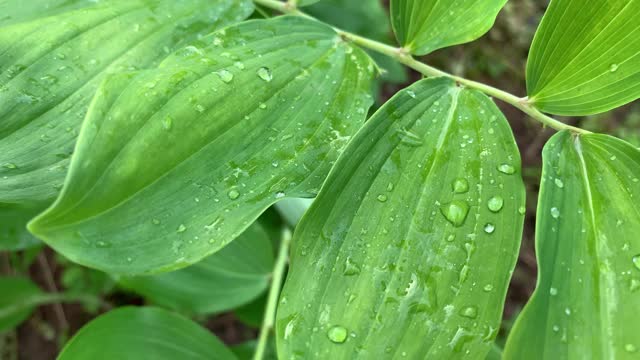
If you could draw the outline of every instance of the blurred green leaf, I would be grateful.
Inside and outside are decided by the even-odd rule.
[[[536,227],[536,247],[539,264],[538,284],[533,296],[519,317],[509,337],[505,352],[505,359],[525,360],[530,359],[637,359],[640,355],[640,340],[638,333],[640,298],[640,202],[640,150],[618,139],[605,135],[593,134],[576,136],[568,132],[561,132],[553,137],[545,147],[543,156],[544,164]]]
[[[519,153],[507,121],[493,102],[485,94],[457,87],[451,79],[437,78],[420,81],[396,95],[373,115],[343,153],[316,199],[298,226],[294,236],[290,271],[280,300],[276,329],[279,353],[282,358],[422,358],[445,359],[463,357],[465,353],[483,359],[489,351],[499,328],[507,286],[517,259],[523,224],[524,188],[520,173]]]
[[[527,87],[529,97],[536,107],[545,112],[561,115],[586,115],[604,112],[628,103],[640,97],[640,22],[637,17],[640,12],[640,1],[630,0],[593,0],[589,1],[553,0],[549,7],[535,36],[529,57],[527,69]]]
[[[235,353],[239,360],[253,360],[257,344],[257,341],[251,340],[232,347],[231,346],[231,350]],[[276,360],[278,359],[276,351],[275,342],[273,337],[270,337],[267,342],[267,344],[264,355],[263,360]]]
[[[256,328],[260,328],[264,318],[264,315],[267,302],[267,295],[266,293],[253,301],[245,305],[239,307],[234,310],[234,313],[239,320],[245,324],[252,327]]]
[[[238,359],[220,340],[193,321],[162,309],[150,307],[125,307],[114,310],[95,319],[81,329],[66,345],[60,354],[57,360],[114,360],[138,360],[142,359],[165,360],[188,360],[192,359],[213,360]]]
[[[0,251],[13,251],[22,250],[33,247],[42,243],[27,231],[26,223],[43,210],[39,207],[28,207],[7,205],[0,203]]]
[[[32,303],[31,299],[36,296],[40,295],[42,292],[39,287],[27,278],[17,277],[0,277],[0,333],[10,329],[18,325],[29,317],[37,305]]]

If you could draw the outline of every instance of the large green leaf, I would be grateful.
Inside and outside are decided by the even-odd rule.
[[[212,334],[194,322],[183,317],[161,309],[150,307],[125,307],[114,310],[95,319],[81,329],[66,345],[57,360],[85,360],[89,359],[98,360],[136,360],[143,359],[166,360],[186,359],[219,360],[236,359],[235,355],[228,349]]]
[[[523,223],[524,187],[520,175],[520,158],[508,123],[492,101],[477,91],[458,88],[452,80],[440,78],[423,80],[396,95],[372,117],[345,150],[317,198],[298,226],[293,241],[291,267],[280,302],[277,318],[278,349],[283,358],[367,359],[371,358],[444,359],[466,357],[483,360],[491,347],[499,326],[508,283],[517,258]]]
[[[22,207],[42,210],[52,202],[62,186],[79,128],[98,85],[108,72],[154,67],[172,51],[220,26],[245,18],[252,12],[253,6],[251,0],[108,0],[102,1],[76,0],[40,0],[22,1],[10,0],[0,2],[0,39],[0,149],[0,217],[24,217],[29,214],[21,211]],[[6,232],[6,226],[25,228],[26,222],[0,222],[0,232]],[[17,215],[3,215],[10,211],[21,212]]]
[[[618,139],[603,135],[573,135],[567,132],[556,134],[545,147],[543,175],[537,216],[536,245],[540,271],[537,288],[532,298],[519,317],[511,333],[505,352],[505,359],[637,359],[640,354],[640,338],[638,334],[640,319],[640,227],[640,150]]]
[[[492,27],[499,12],[508,0],[450,0],[446,1],[432,0],[391,0],[391,14],[392,24],[397,38],[401,45],[411,53],[417,55],[424,55],[441,48],[473,41],[483,35]]]
[[[345,42],[329,27],[318,22],[297,17],[282,17],[270,20],[254,20],[224,29],[185,48],[163,62],[158,69],[110,77],[100,89],[86,119],[62,194],[52,207],[30,224],[30,229],[58,251],[76,262],[114,273],[138,274],[179,268],[196,262],[220,249],[243,231],[269,206],[284,197],[310,197],[316,194],[339,153],[363,122],[372,100],[368,92],[375,67],[365,53]]]
[[[206,314],[224,311],[246,304],[257,297],[267,288],[271,271],[273,267],[273,251],[270,239],[259,223],[254,223],[240,236],[220,251],[191,266],[181,270],[152,276],[126,277],[119,279],[122,285],[139,293],[156,304],[191,313]]]
[[[640,0],[553,0],[550,5],[535,36],[529,57],[527,69],[527,87],[530,100],[542,111],[562,115],[583,115],[599,113],[621,106],[640,97],[640,22],[637,17],[640,12]]]
[[[37,304],[33,304],[30,300],[34,297],[40,295],[42,292],[35,284],[28,279],[19,277],[0,277],[0,333],[10,329],[19,324],[23,321],[28,318]]]

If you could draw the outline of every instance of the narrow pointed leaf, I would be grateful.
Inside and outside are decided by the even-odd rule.
[[[256,298],[267,288],[273,267],[273,249],[269,237],[259,223],[254,223],[240,236],[220,251],[189,267],[176,271],[152,276],[124,277],[119,280],[122,285],[144,296],[153,303],[184,312],[199,314],[209,314],[231,309],[247,303]]]
[[[473,41],[483,35],[492,27],[499,12],[508,0],[451,0],[447,1],[429,0],[391,0],[391,14],[392,24],[397,38],[401,45],[416,55],[424,55],[441,48]]]
[[[0,206],[8,211],[10,207],[46,208],[55,198],[62,186],[79,128],[98,85],[107,73],[119,71],[154,67],[173,50],[221,26],[247,17],[254,10],[250,0],[161,0],[157,1],[135,0],[111,0],[99,1],[77,0],[41,0],[19,1],[0,1],[0,57]],[[0,223],[0,231],[4,231],[5,223]],[[18,225],[24,229],[27,222]]]
[[[565,0],[553,0],[550,5],[535,36],[529,57],[527,69],[527,87],[529,97],[540,110],[553,114],[566,115],[586,115],[604,112],[628,103],[640,97],[640,22],[637,17],[640,12],[640,0],[595,0],[587,1]]]
[[[543,174],[536,225],[536,248],[539,264],[539,280],[535,293],[519,317],[510,335],[505,352],[505,359],[637,359],[640,354],[640,340],[638,333],[640,298],[640,226],[640,150],[618,139],[603,135],[582,135],[577,137],[563,131],[552,138],[545,148]]]
[[[18,325],[30,316],[36,304],[32,304],[29,300],[34,297],[39,295],[43,292],[36,285],[27,278],[15,277],[0,277],[0,333],[9,330]]]
[[[343,147],[363,122],[371,102],[369,91],[374,67],[365,53],[345,42],[328,26],[298,17],[283,17],[278,19],[250,21],[219,31],[179,51],[154,70],[114,76],[103,84],[87,116],[65,186],[60,197],[52,207],[30,224],[30,230],[73,261],[114,273],[138,274],[179,268],[196,262],[218,250],[235,238],[269,206],[284,197],[310,197],[315,195]]]
[[[517,258],[523,222],[519,209],[524,205],[524,187],[521,179],[519,154],[506,119],[491,100],[479,92],[458,88],[451,79],[424,79],[396,95],[372,117],[345,150],[317,198],[298,226],[293,241],[291,267],[280,302],[277,318],[278,353],[284,358],[312,358],[342,359],[365,358],[450,359],[472,354],[473,358],[484,359],[491,347],[499,326],[508,283]]]
[[[166,360],[184,359],[189,360],[232,360],[237,358],[222,342],[204,328],[192,321],[176,314],[158,308],[148,307],[125,307],[114,310],[95,319],[81,329],[66,345],[57,359],[62,360],[83,360],[92,359],[99,360],[106,359],[134,360],[143,359]]]

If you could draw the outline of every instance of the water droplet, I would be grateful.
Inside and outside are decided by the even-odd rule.
[[[411,90],[407,90],[406,93],[412,98],[416,98],[416,94],[415,92]]]
[[[182,233],[186,231],[187,229],[185,225],[184,224],[180,224],[177,230],[178,233]]]
[[[636,268],[636,269],[640,270],[640,254],[633,256],[632,261],[633,263]]]
[[[237,199],[240,195],[240,194],[237,190],[233,189],[228,192],[228,197],[232,200],[233,200]]]
[[[154,218],[153,220],[152,218],[152,224],[157,225],[158,225],[162,222],[158,219]]]
[[[260,109],[266,109],[267,107],[268,106],[264,103],[260,103],[259,106]]]
[[[491,224],[492,223],[487,223],[484,227],[484,231],[489,234],[492,234],[495,230],[495,225]]]
[[[234,76],[231,72],[225,69],[223,69],[216,72],[216,73],[224,83],[229,83],[233,80]]]
[[[640,289],[640,280],[636,279],[631,279],[629,285],[629,290],[632,292],[634,292]]]
[[[330,328],[328,332],[327,333],[328,338],[333,342],[338,344],[343,343],[347,340],[348,333],[347,329],[341,326],[335,326],[331,328]]]
[[[563,188],[564,186],[564,184],[562,180],[558,178],[555,178],[554,181],[555,185],[559,188]]]
[[[347,276],[351,276],[356,275],[360,273],[360,269],[356,263],[349,257],[347,257],[346,262],[345,260],[343,275]]]
[[[510,175],[515,173],[515,169],[512,165],[506,164],[502,164],[497,167],[498,171],[499,171],[505,174]]]
[[[9,169],[16,169],[19,167],[14,163],[5,163],[3,166],[4,168]]]
[[[285,197],[287,195],[283,192],[277,192],[275,196],[277,198],[275,199],[280,199]]]
[[[461,309],[461,311],[459,313],[461,316],[469,318],[474,319],[477,317],[478,313],[478,308],[475,306],[468,306]]]
[[[559,293],[558,292],[557,288],[551,287],[549,291],[549,292],[551,296],[555,296]]]
[[[381,202],[386,202],[388,199],[387,195],[381,194],[377,196],[377,200]]]
[[[617,71],[619,67],[619,65],[617,64],[611,64],[609,68],[609,71],[612,72],[612,73]]]
[[[245,68],[245,65],[241,62],[238,61],[234,63],[234,66],[239,69],[242,70],[246,69]]]
[[[565,311],[564,311],[567,316],[570,316],[571,314],[571,309],[567,307],[566,309],[565,307]]]
[[[262,67],[258,69],[257,74],[261,79],[267,82],[270,82],[273,78],[272,74],[270,69],[266,67]]]
[[[556,207],[552,207],[550,210],[552,217],[556,219],[560,217],[560,210]]]
[[[469,206],[466,202],[458,200],[453,201],[453,202],[443,205],[440,210],[444,217],[451,223],[455,226],[459,227],[463,225],[467,216],[469,210]]]
[[[494,286],[490,284],[486,284],[488,285],[485,285],[483,289],[485,292],[489,292],[493,290]]]
[[[489,199],[487,205],[490,211],[494,212],[498,212],[503,208],[504,202],[503,198],[499,196],[496,196]]]
[[[524,215],[526,212],[526,208],[524,206],[520,206],[518,210],[519,214]]]
[[[469,185],[467,180],[462,178],[459,178],[454,180],[452,184],[452,188],[455,193],[466,193],[469,189]]]
[[[133,262],[133,259],[131,257],[127,257],[127,259],[126,259],[129,263]]]
[[[98,241],[97,240],[96,245],[101,248],[105,248],[110,247],[110,244],[104,241]]]
[[[625,344],[624,348],[626,352],[633,353],[637,351],[637,347],[635,345],[631,344]]]
[[[166,130],[170,130],[172,127],[173,121],[171,117],[167,116],[167,117],[163,119],[162,124],[164,129]]]

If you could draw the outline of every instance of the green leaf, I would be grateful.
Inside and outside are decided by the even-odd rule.
[[[640,2],[632,0],[596,0],[590,1],[554,0],[550,5],[535,36],[529,57],[527,69],[527,87],[529,97],[536,107],[545,112],[561,115],[587,115],[607,111],[630,102],[640,97],[640,22],[637,18],[640,13]]]
[[[575,136],[566,131],[554,136],[545,147],[543,157],[544,163],[536,226],[536,247],[539,264],[538,284],[533,296],[519,317],[510,335],[505,351],[505,359],[637,359],[640,353],[638,331],[640,300],[640,202],[640,150],[616,138],[595,134]]]
[[[30,224],[30,230],[58,251],[78,263],[113,273],[137,274],[176,269],[196,262],[220,249],[240,234],[268,207],[283,197],[314,197],[339,153],[363,122],[372,100],[368,92],[375,67],[365,53],[345,42],[329,27],[318,22],[297,17],[282,17],[271,20],[253,20],[221,30],[181,50],[162,63],[158,69],[110,77],[99,90],[85,121],[62,194],[54,205]]]
[[[43,210],[39,207],[34,208],[19,206],[11,206],[0,203],[0,251],[14,251],[21,250],[32,247],[40,243],[34,236],[27,231],[26,227],[26,223]]]
[[[129,277],[120,278],[120,283],[126,287],[144,296],[153,303],[181,311],[197,314],[207,314],[219,312],[231,309],[247,303],[259,296],[268,287],[270,274],[273,268],[273,251],[269,237],[259,223],[254,223],[240,236],[220,251],[189,267],[173,272],[151,276]]]
[[[396,36],[401,45],[407,49],[411,54],[420,55],[425,55],[441,48],[473,41],[483,35],[492,27],[499,12],[508,0],[452,0],[448,1],[428,0],[391,0],[390,6],[392,23]]]
[[[372,117],[345,150],[317,198],[298,226],[293,241],[291,267],[280,302],[277,318],[278,351],[281,357],[354,358],[426,358],[441,359],[458,358],[468,353],[483,359],[490,349],[499,327],[507,286],[517,258],[523,223],[524,187],[520,175],[520,157],[508,123],[492,101],[477,91],[459,88],[448,78],[422,80],[396,95]]]
[[[57,360],[117,359],[125,360],[152,359],[156,360],[195,359],[218,360],[237,359],[235,355],[229,350],[212,334],[194,322],[181,316],[158,308],[148,307],[125,307],[114,310],[95,319],[81,329],[66,345]]]
[[[290,1],[298,6],[307,6],[316,3],[321,0],[288,0]]]
[[[0,277],[0,312],[0,333],[10,329],[18,325],[29,317],[33,311],[36,305],[31,303],[29,299],[42,293],[40,289],[32,282],[29,279],[20,277]]]
[[[44,210],[56,197],[63,183],[80,125],[98,85],[107,73],[128,70],[154,67],[173,50],[221,26],[247,17],[254,10],[250,0],[161,0],[157,1],[137,0],[108,0],[102,1],[76,0],[37,0],[23,1],[11,0],[0,2],[0,39],[0,124],[0,208],[26,207]],[[27,222],[0,223],[0,232],[6,232],[5,225],[25,228]]]

